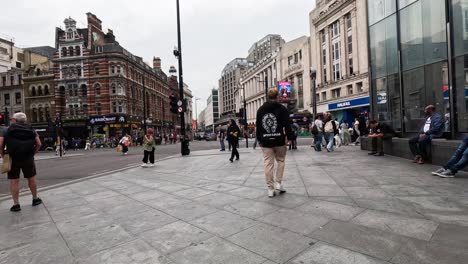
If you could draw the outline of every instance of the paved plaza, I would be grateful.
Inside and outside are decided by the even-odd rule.
[[[193,152],[190,157],[176,157],[159,163],[153,168],[137,168],[72,184],[40,193],[44,204],[32,209],[30,196],[22,197],[22,212],[10,213],[11,200],[0,201],[0,264],[34,263],[39,264],[61,263],[99,264],[158,263],[170,264],[219,263],[263,264],[280,263],[303,264],[406,264],[421,263],[456,264],[468,263],[468,177],[441,179],[429,173],[438,167],[427,165],[415,165],[407,160],[391,157],[370,157],[357,147],[343,147],[332,153],[316,153],[309,147],[299,147],[298,151],[288,153],[284,184],[288,193],[269,199],[266,193],[261,150],[241,149],[241,161],[229,163],[227,154],[216,150]]]

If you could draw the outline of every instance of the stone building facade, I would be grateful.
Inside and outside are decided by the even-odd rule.
[[[339,120],[343,120],[349,123],[357,116],[361,114],[366,114],[369,110],[368,55],[366,0],[318,0],[315,9],[310,12],[311,62],[313,67],[316,71],[316,82],[317,114],[329,111]]]
[[[236,58],[227,64],[223,70],[221,76],[219,80],[219,107],[221,119],[225,118],[227,123],[228,119],[236,115],[237,108],[235,94],[236,90],[240,88],[239,83],[241,76],[247,68],[248,64],[247,59],[243,58]],[[240,105],[240,108],[243,108],[243,105]]]

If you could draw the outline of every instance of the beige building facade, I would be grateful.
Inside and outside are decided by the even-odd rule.
[[[367,114],[369,109],[368,52],[368,46],[366,6],[366,0],[318,0],[315,9],[309,13],[311,43],[310,47],[312,68],[316,71],[316,89],[315,93],[317,104],[317,115],[329,111],[340,121],[352,122],[354,118],[361,114]]]

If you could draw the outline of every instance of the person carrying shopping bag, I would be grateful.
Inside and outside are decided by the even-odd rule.
[[[156,143],[154,135],[154,131],[151,127],[147,130],[147,134],[143,137],[143,144],[144,154],[142,167],[154,167],[154,166],[155,158],[154,160],[155,149]],[[148,162],[149,159],[149,164]]]

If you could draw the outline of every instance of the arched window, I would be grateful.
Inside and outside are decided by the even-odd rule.
[[[119,113],[123,113],[124,112],[123,109],[123,102],[122,101],[118,101],[118,111]]]
[[[113,65],[111,65],[111,74],[115,74],[115,66]]]
[[[63,96],[65,95],[65,86],[60,86],[59,89],[60,95]]]
[[[36,88],[34,85],[31,89],[31,94],[32,96],[36,96]]]
[[[76,85],[74,85],[74,90],[73,88],[74,92],[74,96],[78,96],[78,86]]]
[[[36,108],[32,108],[32,122],[37,122],[37,110]]]
[[[43,110],[42,106],[39,106],[38,113],[38,120],[39,122],[43,122],[44,118],[43,114]]]
[[[67,39],[72,39],[73,37],[73,32],[71,28],[67,33]]]
[[[81,54],[81,50],[80,46],[76,46],[75,48],[75,52],[76,56],[80,56]]]
[[[69,47],[68,49],[69,53],[69,56],[74,56],[74,48],[73,47]]]
[[[42,86],[38,86],[38,95],[41,96],[43,95]]]
[[[82,73],[82,71],[81,66],[77,66],[77,77],[81,77]]]
[[[68,86],[68,93],[70,97],[73,96],[73,87],[70,83]]]
[[[100,74],[99,69],[99,64],[94,64],[94,71],[95,75],[99,75]]]
[[[44,93],[45,95],[49,95],[49,87],[50,86],[46,85],[44,87]]]
[[[69,105],[69,114],[70,116],[74,116],[74,112],[73,105]]]
[[[75,104],[74,107],[74,113],[75,115],[79,115],[79,108],[78,104]]]
[[[62,47],[61,55],[62,57],[66,57],[67,55],[67,48],[66,47]]]
[[[41,75],[41,71],[38,67],[38,69],[36,69],[36,76],[40,76]]]
[[[68,72],[68,67],[64,66],[66,67],[62,67],[62,78],[65,78],[67,76]]]
[[[124,94],[122,87],[121,83],[120,85],[119,83],[117,86],[117,94],[122,95]]]
[[[116,94],[116,87],[115,83],[112,83],[111,86],[111,92],[112,94]]]
[[[82,84],[81,87],[82,96],[87,96],[87,86],[84,84]]]
[[[98,83],[94,85],[95,93],[95,95],[100,95],[101,93],[101,87],[99,83]]]
[[[119,65],[117,65],[117,74],[120,74],[121,72],[121,66]]]
[[[47,122],[50,118],[49,106],[48,108],[46,105],[45,110],[45,114],[46,120]]]

